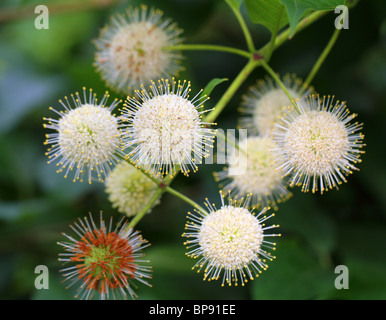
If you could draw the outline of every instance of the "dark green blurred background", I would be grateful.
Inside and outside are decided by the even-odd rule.
[[[363,0],[349,12],[349,30],[342,30],[339,40],[312,83],[319,94],[330,94],[341,100],[346,100],[350,110],[359,114],[358,121],[364,122],[366,151],[359,168],[338,191],[333,189],[322,196],[293,190],[294,196],[280,208],[271,222],[280,224],[282,236],[278,241],[277,258],[259,278],[244,287],[220,287],[220,282],[204,282],[201,275],[191,270],[194,261],[186,257],[181,235],[189,206],[178,199],[166,194],[159,205],[139,223],[138,227],[152,244],[146,251],[154,270],[151,289],[140,285],[137,291],[141,299],[386,299],[386,162],[384,157],[386,108],[386,10],[385,0]],[[79,217],[102,210],[106,216],[121,217],[111,207],[101,184],[74,183],[56,172],[56,165],[46,165],[42,117],[51,116],[48,106],[58,106],[57,100],[85,86],[90,87],[101,96],[107,89],[92,65],[95,48],[91,41],[97,37],[100,29],[113,13],[124,10],[129,4],[136,5],[139,1],[119,1],[107,8],[50,15],[49,30],[34,29],[34,16],[0,23],[0,299],[72,299],[73,291],[64,289],[57,256],[61,249],[56,243],[62,240],[61,232],[71,232],[68,225]],[[185,42],[219,44],[246,48],[238,23],[223,0],[140,1],[160,8],[184,30]],[[292,73],[305,78],[333,31],[336,14],[330,13],[279,48],[272,57],[271,65],[279,74]],[[244,58],[225,53],[207,52],[184,52],[186,69],[179,78],[191,80],[194,92],[202,88],[213,78],[233,78],[246,62]],[[222,165],[205,165],[189,178],[179,175],[172,186],[201,204],[206,197],[219,204],[218,188],[212,177],[212,172],[220,170]],[[217,120],[220,129],[236,128],[238,114],[236,110],[242,94],[259,78],[266,74],[259,68],[248,80]],[[349,290],[337,290],[334,286],[334,267],[341,264],[349,267]],[[50,271],[49,290],[35,290],[36,265],[47,265]],[[269,32],[261,26],[250,25],[255,42],[258,47],[269,41]],[[0,7],[46,4],[52,1],[1,0]],[[221,83],[214,91],[208,106],[213,106],[229,83]],[[113,97],[123,97],[111,91]]]

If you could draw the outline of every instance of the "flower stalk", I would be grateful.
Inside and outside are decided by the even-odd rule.
[[[341,29],[335,29],[327,45],[316,62],[315,63],[313,67],[305,81],[304,84],[302,91],[306,90],[306,89],[310,84],[319,70],[321,66],[332,49],[338,38],[340,33]]]
[[[163,48],[164,50],[173,51],[212,51],[225,52],[235,54],[246,58],[250,58],[251,57],[251,53],[241,49],[225,46],[218,45],[202,44],[178,44],[180,45],[168,46]]]

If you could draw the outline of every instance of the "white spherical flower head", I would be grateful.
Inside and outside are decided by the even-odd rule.
[[[175,45],[181,42],[179,35],[182,31],[176,27],[176,25],[169,20],[162,21],[162,11],[152,9],[148,10],[146,6],[140,6],[142,7],[127,11],[127,15],[118,15],[112,18],[112,22],[110,26],[106,26],[102,31],[100,37],[95,42],[97,50],[95,62],[95,66],[109,86],[125,93],[130,93],[142,83],[147,84],[153,79],[174,75],[181,69],[179,65],[180,55],[164,49],[166,47]]]
[[[196,214],[189,214],[186,226],[187,232],[182,236],[193,239],[185,242],[190,251],[186,254],[193,258],[200,258],[193,269],[197,267],[199,272],[204,268],[204,280],[218,280],[222,271],[224,270],[222,282],[222,286],[226,282],[230,285],[234,284],[238,286],[239,280],[243,286],[248,279],[252,280],[268,267],[266,260],[272,260],[276,258],[262,248],[266,247],[275,250],[275,244],[264,239],[267,237],[274,236],[279,236],[279,234],[266,234],[265,230],[277,227],[277,225],[265,226],[263,222],[273,216],[273,214],[268,217],[264,215],[268,208],[261,211],[256,217],[252,211],[247,210],[248,203],[250,199],[249,196],[240,202],[229,200],[229,205],[225,205],[222,197],[222,207],[218,210],[207,201],[206,205],[209,210],[209,214],[196,210]]]
[[[286,94],[272,79],[269,78],[265,81],[260,81],[254,86],[250,87],[249,92],[243,97],[243,101],[240,109],[242,116],[240,119],[240,127],[248,129],[252,134],[266,135],[270,134],[283,108],[291,105],[291,102]],[[301,94],[302,85],[302,81],[292,76],[287,75],[283,79],[284,84],[292,98],[296,100],[309,94],[311,89],[306,90],[305,94]]]
[[[118,162],[118,154],[122,156],[119,126],[120,121],[110,112],[120,103],[117,99],[108,107],[104,107],[110,94],[106,93],[100,102],[97,101],[96,94],[93,94],[91,88],[87,98],[85,87],[83,90],[83,103],[79,94],[71,95],[71,100],[65,97],[65,101],[59,100],[64,109],[63,111],[58,111],[50,107],[50,109],[59,115],[61,119],[44,118],[48,123],[43,126],[56,131],[55,133],[47,134],[45,144],[51,145],[46,154],[51,159],[47,162],[57,161],[57,165],[61,167],[58,172],[65,171],[65,177],[67,177],[68,173],[75,168],[75,172],[74,181],[78,180],[83,181],[83,177],[86,171],[87,173],[89,184],[92,180],[93,172],[97,175],[98,180],[103,182],[106,175],[110,170],[110,165]],[[72,108],[70,101],[76,106]]]
[[[331,189],[346,181],[346,176],[356,169],[355,164],[361,161],[359,158],[363,151],[359,150],[364,146],[363,141],[364,135],[359,132],[362,128],[362,124],[354,123],[348,123],[358,115],[350,114],[344,102],[333,102],[334,98],[329,97],[321,99],[317,96],[312,95],[308,99],[296,102],[296,106],[287,108],[280,122],[273,132],[273,137],[276,147],[272,149],[280,169],[284,175],[291,175],[290,181],[291,185],[302,185],[302,191],[307,192],[312,184],[312,193],[320,189],[322,194],[325,190]]]
[[[123,120],[128,122],[127,130],[123,137],[125,143],[124,148],[132,148],[127,157],[134,163],[155,176],[168,174],[173,175],[177,164],[186,176],[191,170],[196,171],[197,167],[196,163],[200,163],[203,158],[209,154],[207,147],[212,147],[214,131],[205,127],[211,124],[202,122],[201,115],[209,110],[198,111],[207,97],[196,95],[193,99],[189,100],[190,83],[173,81],[170,85],[169,80],[160,80],[157,85],[153,83],[148,94],[147,90],[136,91],[139,100],[129,97],[123,111]]]
[[[229,159],[229,166],[222,171],[215,173],[216,180],[223,183],[223,189],[230,192],[232,197],[239,198],[251,193],[251,203],[253,206],[260,207],[272,206],[277,211],[277,204],[288,199],[292,194],[286,189],[286,183],[283,179],[279,170],[276,170],[275,162],[270,152],[272,144],[267,136],[252,136],[240,141],[238,150]]]
[[[152,198],[158,188],[157,184],[139,170],[126,162],[120,162],[112,171],[106,181],[106,188],[105,190],[108,195],[108,198],[112,204],[113,208],[117,208],[118,211],[128,216],[133,216],[140,212]],[[153,207],[159,203],[159,200],[154,202]]]
[[[199,236],[199,242],[207,257],[218,260],[218,262],[224,265],[231,266],[237,265],[242,266],[247,265],[256,255],[261,246],[263,238],[262,227],[255,218],[247,209],[230,206],[224,206],[224,207],[212,213],[203,219],[201,227],[201,232]],[[218,255],[221,251],[225,253],[222,257]]]

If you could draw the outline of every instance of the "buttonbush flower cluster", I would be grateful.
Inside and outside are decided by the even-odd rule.
[[[266,225],[267,221],[275,216],[271,209],[278,210],[281,203],[291,198],[291,188],[300,186],[302,191],[325,192],[347,181],[347,176],[357,170],[365,144],[361,123],[353,122],[358,115],[349,111],[346,103],[329,96],[321,96],[310,85],[315,69],[304,82],[293,75],[281,77],[274,72],[269,64],[269,57],[276,48],[273,40],[269,48],[256,51],[247,29],[243,28],[247,41],[248,51],[223,46],[185,45],[181,37],[182,31],[158,9],[143,7],[128,9],[126,13],[114,15],[95,41],[95,69],[116,96],[112,100],[108,91],[102,95],[84,87],[81,92],[72,93],[59,100],[59,106],[49,107],[52,116],[43,117],[46,139],[48,164],[57,164],[57,172],[77,182],[104,183],[106,195],[113,209],[124,217],[116,224],[111,218],[107,224],[101,212],[97,224],[93,214],[77,220],[70,228],[73,234],[63,233],[64,240],[58,242],[63,251],[58,258],[64,265],[61,271],[68,286],[78,285],[77,297],[84,299],[135,299],[137,284],[151,286],[152,264],[145,257],[145,249],[150,245],[136,228],[136,224],[145,217],[150,220],[152,209],[157,205],[162,206],[162,194],[166,192],[178,197],[194,207],[193,213],[189,212],[183,236],[187,250],[186,256],[197,260],[192,268],[202,273],[204,280],[219,282],[221,286],[242,285],[258,277],[276,257],[272,254],[277,244],[271,239],[282,235],[271,230],[278,228],[276,224]],[[197,172],[205,159],[216,159],[215,150],[218,124],[214,122],[244,81],[258,67],[263,67],[270,75],[247,90],[240,104],[239,129],[247,129],[247,136],[233,145],[235,152],[227,154],[225,168],[214,175],[219,184],[220,207],[206,199],[205,208],[170,186],[179,172],[187,176]],[[177,73],[182,69],[181,50],[200,49],[226,51],[248,58],[248,62],[217,103],[210,104],[209,93],[225,79],[215,78],[204,88],[191,94],[191,81],[177,78]],[[228,1],[234,12],[239,10],[236,5]]]

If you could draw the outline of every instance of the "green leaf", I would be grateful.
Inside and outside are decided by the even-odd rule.
[[[214,78],[207,84],[202,93],[201,96],[202,97],[206,96],[210,96],[211,93],[216,86],[221,83],[225,81],[226,81],[230,80],[226,78]]]
[[[264,0],[245,0],[246,8],[251,21],[256,24],[260,24],[268,28],[272,34],[278,26],[279,29],[288,24],[288,17],[285,10],[283,10],[283,6],[279,0],[272,0],[268,1]],[[278,21],[281,14],[279,26],[278,25]]]
[[[343,0],[281,0],[281,2],[286,8],[287,13],[289,21],[291,31],[290,33],[290,37],[294,35],[297,25],[301,17],[309,10],[333,10],[339,5],[343,5],[345,1]]]

